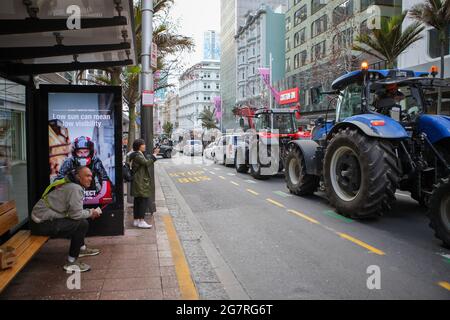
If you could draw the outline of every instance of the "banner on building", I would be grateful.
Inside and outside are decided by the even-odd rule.
[[[279,104],[280,94],[271,84],[270,73],[270,69],[268,68],[259,68],[258,70],[261,77],[266,86],[268,87],[272,94],[275,98],[277,102]]]

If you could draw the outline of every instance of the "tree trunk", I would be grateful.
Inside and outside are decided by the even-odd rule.
[[[128,143],[128,151],[131,151],[133,143],[136,137],[136,107],[134,103],[129,105],[129,124]]]

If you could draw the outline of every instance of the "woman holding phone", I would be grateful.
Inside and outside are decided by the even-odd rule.
[[[146,147],[145,141],[142,139],[136,139],[133,144],[133,152],[127,157],[131,165],[131,169],[133,174],[133,178],[131,184],[131,194],[134,198],[134,206],[133,210],[134,216],[134,221],[133,225],[138,228],[149,229],[153,227],[144,220],[146,211],[148,207],[148,203],[151,192],[149,168],[156,160],[156,156],[159,152],[159,148],[154,148],[152,156],[148,160],[145,155]]]

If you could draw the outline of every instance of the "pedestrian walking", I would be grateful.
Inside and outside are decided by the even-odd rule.
[[[150,175],[148,168],[156,161],[156,156],[159,152],[159,148],[155,148],[149,159],[145,156],[146,146],[144,139],[138,139],[133,142],[133,152],[128,154],[128,160],[130,163],[133,176],[131,184],[131,194],[134,198],[134,208],[133,206],[134,221],[133,225],[139,228],[150,229],[153,225],[149,225],[144,219],[146,211],[149,205],[149,198],[151,194]]]

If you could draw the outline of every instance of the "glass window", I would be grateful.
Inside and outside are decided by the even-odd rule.
[[[278,133],[283,134],[288,134],[293,133],[297,131],[294,127],[293,118],[291,113],[286,113],[288,114],[277,114],[273,115],[273,128],[274,130],[278,130]]]
[[[326,31],[327,31],[328,23],[328,16],[325,14],[318,19],[313,22],[311,26],[311,38],[312,38]]]
[[[361,11],[366,10],[369,6],[374,5],[386,6],[395,7],[401,7],[402,3],[401,1],[397,0],[361,0]]]
[[[348,0],[334,8],[333,13],[333,24],[336,25],[340,24],[340,23],[345,21],[353,15],[353,0]]]
[[[295,12],[294,17],[294,26],[300,25],[299,24],[307,19],[307,9],[306,5],[305,5],[300,8],[300,9]]]
[[[311,3],[311,14],[313,14],[315,13],[325,6],[327,1],[325,0],[312,0]]]
[[[290,51],[291,49],[291,44],[290,37],[286,38],[286,45],[285,43],[286,47],[286,51]]]
[[[296,47],[300,45],[305,43],[306,39],[306,28],[304,28],[299,31],[295,33],[294,38],[294,46]]]
[[[286,63],[285,68],[286,72],[292,71],[291,70],[291,65],[290,58],[286,58]]]
[[[26,145],[25,106],[25,86],[16,83],[2,78],[0,78],[0,202],[15,200],[17,211],[19,219],[19,223],[25,221],[28,217],[28,198]]]
[[[337,51],[343,48],[347,48],[352,46],[353,42],[353,28],[349,28],[337,34],[333,37],[333,51]]]
[[[361,102],[362,90],[360,85],[356,83],[351,85],[350,85],[345,89],[343,97],[340,102],[339,111],[338,109],[339,121],[340,121],[357,114],[361,113]]]
[[[286,32],[290,31],[291,29],[291,17],[287,17],[286,20]]]
[[[312,61],[325,57],[326,41],[325,43],[325,40],[313,46],[311,50],[311,59]]]
[[[432,28],[434,29],[429,30],[428,33],[428,53],[431,58],[439,58],[441,55],[440,51],[440,47],[439,34],[436,29]],[[447,44],[445,45],[445,49],[444,53],[445,55],[449,55],[450,51],[450,38],[447,38]],[[450,37],[450,24],[448,34]]]

